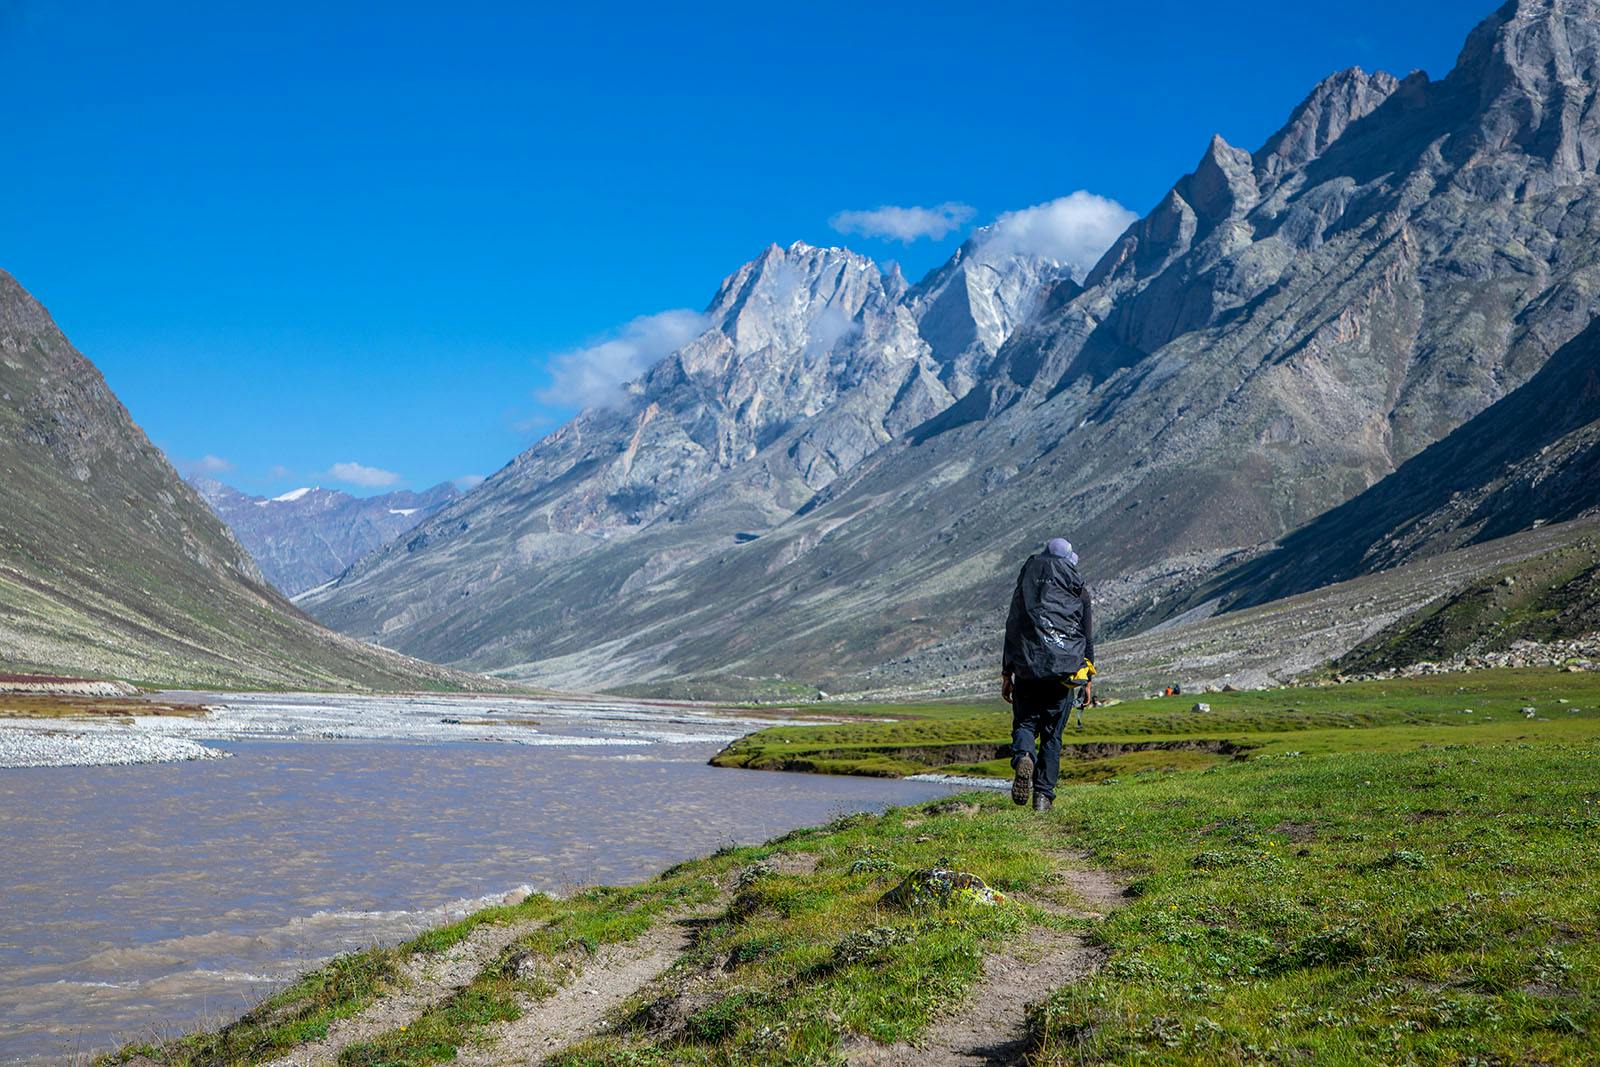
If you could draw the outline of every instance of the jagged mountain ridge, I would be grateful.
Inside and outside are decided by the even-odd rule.
[[[399,490],[370,497],[357,497],[343,491],[309,486],[270,498],[246,494],[211,477],[197,476],[188,479],[249,553],[268,582],[290,597],[334,579],[355,561],[418,525],[460,494],[451,483],[442,483],[424,491]]]
[[[0,670],[118,678],[163,685],[205,687],[429,688],[477,685],[470,677],[335,634],[306,617],[263,581],[255,565],[219,520],[136,426],[95,367],[72,347],[43,308],[8,274],[0,271]]]
[[[1065,531],[1082,547],[1110,621],[1143,617],[1372,485],[1534,376],[1554,352],[1588,326],[1598,308],[1595,75],[1600,8],[1593,0],[1523,0],[1501,8],[1474,31],[1446,79],[1343,71],[1320,84],[1256,154],[1213,140],[1195,170],[1115,244],[1079,287],[1058,284],[947,406],[822,480],[804,506],[751,539],[664,565],[678,544],[669,525],[652,525],[632,547],[530,575],[511,566],[453,603],[446,583],[421,596],[396,557],[333,589],[319,610],[342,627],[446,658],[553,681],[622,684],[686,677],[797,677],[845,685],[941,676],[992,656],[994,621],[1016,560],[1049,534]]]
[[[311,610],[340,628],[391,637],[415,630],[416,644],[450,656],[456,627],[489,626],[518,613],[514,600],[564,576],[575,560],[600,555],[638,572],[634,584],[670,573],[731,544],[753,538],[800,511],[823,489],[887,443],[950,405],[974,368],[985,367],[1018,317],[1032,309],[1041,289],[1068,275],[1068,267],[1038,256],[987,255],[979,233],[953,264],[911,290],[895,269],[886,275],[870,259],[842,249],[775,245],[725,279],[706,310],[706,330],[629,385],[623,403],[587,410],[524,453],[472,494],[405,538],[358,564],[334,586],[306,598]],[[936,308],[941,322],[925,324]]]

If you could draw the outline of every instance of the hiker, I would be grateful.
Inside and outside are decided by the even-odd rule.
[[[1050,811],[1059,775],[1062,732],[1080,691],[1085,706],[1092,700],[1093,630],[1090,595],[1077,569],[1078,557],[1069,541],[1059,537],[1049,540],[1044,551],[1029,558],[1019,573],[1007,620],[1002,669],[1001,697],[1013,706],[1012,764],[1015,771],[1011,797],[1017,805],[1027,805],[1031,792],[1034,811]]]

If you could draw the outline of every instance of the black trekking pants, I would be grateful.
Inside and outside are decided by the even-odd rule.
[[[1061,679],[1018,680],[1014,682],[1013,696],[1012,767],[1024,753],[1035,758],[1032,786],[1033,794],[1053,799],[1058,780],[1063,731],[1076,697],[1077,687]]]

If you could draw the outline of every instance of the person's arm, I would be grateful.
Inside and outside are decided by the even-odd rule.
[[[1085,585],[1082,593],[1083,615],[1083,628],[1085,647],[1085,658],[1090,661],[1095,660],[1094,649],[1094,634],[1091,596],[1089,588]]]
[[[1012,660],[1013,652],[1020,640],[1020,632],[1021,618],[1024,610],[1022,584],[1022,575],[1020,571],[1008,613],[1002,656],[1001,683],[1001,695],[1003,700],[1010,704],[1012,699],[1014,664]]]

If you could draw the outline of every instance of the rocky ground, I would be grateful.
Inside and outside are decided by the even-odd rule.
[[[1445,661],[1424,661],[1386,670],[1335,675],[1322,684],[1336,684],[1347,681],[1359,681],[1417,677],[1489,669],[1509,669],[1533,667],[1557,667],[1572,672],[1600,670],[1600,632],[1576,638],[1544,642],[1522,640],[1514,641],[1506,650],[1457,655]]]

